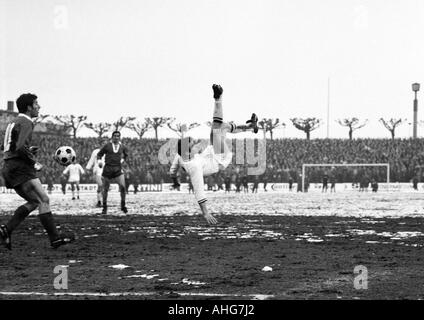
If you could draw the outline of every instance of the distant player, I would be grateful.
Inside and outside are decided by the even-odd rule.
[[[34,125],[32,119],[38,117],[40,107],[38,103],[36,95],[28,93],[20,96],[16,101],[19,114],[6,128],[3,147],[4,147],[4,167],[2,172],[4,177],[7,188],[13,188],[18,195],[27,201],[26,203],[17,208],[13,215],[6,225],[0,225],[0,243],[4,244],[10,251],[12,247],[11,236],[13,232],[24,220],[31,212],[38,208],[40,221],[47,233],[52,247],[57,248],[65,244],[72,242],[75,238],[73,234],[68,235],[60,234],[57,229],[49,204],[49,198],[36,174],[43,166],[34,159],[39,147],[30,146],[32,138],[32,134]]]
[[[265,172],[262,176],[263,184],[264,191],[267,192],[268,175],[267,173],[266,173]]]
[[[260,178],[256,175],[254,179],[254,180],[252,188],[252,193],[257,193],[258,191],[259,179]]]
[[[293,180],[292,176],[289,176],[288,182],[289,186],[289,191],[291,192],[293,189]]]
[[[231,178],[230,176],[226,176],[225,179],[225,193],[230,193],[231,189]]]
[[[328,188],[328,175],[326,174],[324,174],[323,179],[322,192],[327,192]]]
[[[102,214],[107,214],[107,199],[109,188],[111,183],[118,183],[121,199],[121,209],[124,213],[128,212],[125,201],[126,193],[126,188],[124,172],[122,168],[122,163],[127,160],[128,154],[127,149],[120,141],[121,135],[119,131],[114,131],[112,134],[112,141],[103,146],[97,155],[98,162],[105,154],[104,168],[102,162],[100,162],[100,167],[103,167],[102,177],[103,179],[103,209]]]
[[[371,183],[372,192],[377,192],[378,190],[378,184],[376,180],[374,178]]]
[[[413,189],[418,191],[418,179],[417,175],[415,175],[412,180],[413,185]]]
[[[102,199],[103,185],[103,181],[102,176],[103,168],[99,166],[99,162],[97,156],[100,150],[100,148],[94,149],[89,160],[86,166],[86,170],[89,171],[91,170],[93,175],[94,181],[96,182],[97,186],[97,207],[102,207]],[[105,157],[103,156],[104,157],[100,160],[103,162]]]
[[[71,164],[67,166],[65,170],[63,172],[64,175],[69,175],[68,179],[68,183],[71,185],[72,199],[73,200],[75,200],[75,188],[77,192],[77,199],[80,199],[79,194],[80,188],[79,186],[81,175],[83,175],[85,172],[81,165],[78,163],[71,163]]]
[[[336,192],[336,179],[334,175],[331,175],[330,178],[330,183],[331,187],[330,188],[330,192]]]
[[[61,174],[60,179],[61,189],[64,196],[66,193],[67,177],[65,175]]]
[[[248,184],[248,180],[247,175],[243,175],[242,179],[243,189],[244,193],[248,193],[249,189]]]
[[[176,176],[179,167],[183,167],[190,177],[193,185],[195,196],[204,217],[209,224],[217,224],[216,218],[208,212],[206,204],[207,200],[204,190],[204,176],[208,176],[226,168],[232,162],[232,155],[225,141],[227,132],[234,133],[249,131],[258,132],[258,128],[257,124],[258,120],[257,116],[253,113],[250,120],[247,121],[247,125],[236,126],[233,122],[227,123],[223,121],[222,98],[223,90],[221,86],[215,84],[212,86],[214,94],[214,107],[212,127],[209,144],[201,154],[195,154],[194,140],[189,137],[178,140],[178,150],[170,169],[170,174],[174,181],[174,185],[178,183]]]

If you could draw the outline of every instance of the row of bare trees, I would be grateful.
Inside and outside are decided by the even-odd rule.
[[[176,118],[166,117],[147,117],[142,120],[138,120],[134,117],[121,117],[116,121],[112,123],[101,122],[97,123],[87,122],[87,116],[78,116],[70,115],[58,116],[40,115],[34,122],[36,125],[42,122],[48,131],[57,134],[62,134],[66,132],[70,132],[72,137],[76,139],[78,131],[82,128],[85,127],[93,131],[98,137],[102,137],[107,133],[115,130],[119,131],[125,128],[133,131],[141,139],[148,130],[153,129],[155,133],[156,140],[158,140],[158,129],[166,126],[180,137],[184,136],[187,132],[199,126],[199,123],[193,123],[187,124],[175,122]],[[306,140],[310,139],[312,131],[318,128],[323,124],[321,119],[312,117],[308,118],[292,118],[290,120],[295,128],[306,133]],[[276,129],[281,128],[285,128],[287,125],[278,118],[264,118],[257,123],[263,131],[264,139],[269,131],[271,140]],[[337,123],[348,128],[348,136],[351,141],[353,138],[353,132],[363,127],[367,124],[368,120],[361,122],[357,117],[349,118],[336,120]],[[395,137],[395,131],[397,127],[407,120],[405,119],[396,119],[392,118],[388,120],[381,118],[379,120],[390,133],[393,140]],[[54,121],[46,120],[51,117]],[[210,121],[206,125],[211,126]]]
[[[76,138],[78,133],[81,128],[85,127],[93,131],[98,138],[102,137],[107,133],[113,131],[120,131],[125,128],[134,131],[140,139],[141,139],[148,130],[153,129],[155,132],[155,137],[158,141],[158,128],[166,126],[180,136],[182,136],[189,131],[201,125],[197,123],[184,124],[175,122],[176,118],[166,117],[148,117],[143,120],[138,120],[134,117],[121,117],[116,121],[112,123],[101,122],[97,123],[87,122],[87,116],[80,116],[68,115],[58,116],[40,115],[34,122],[35,126],[42,122],[49,132],[56,134],[64,134],[69,132],[73,138]]]
[[[290,119],[290,120],[295,128],[304,132],[305,132],[307,140],[310,140],[310,136],[312,131],[318,128],[322,125],[321,119],[310,117],[312,118],[294,118]],[[336,120],[337,123],[348,128],[348,136],[351,141],[353,138],[353,132],[363,127],[367,124],[368,120],[367,119],[361,123],[359,119],[355,117],[351,118],[348,118]],[[271,119],[265,118],[258,123],[260,127],[264,132],[264,136],[269,131],[271,140],[273,139],[273,131],[279,127],[286,127],[286,124],[279,121],[279,119]],[[390,133],[393,140],[395,137],[395,131],[397,127],[407,120],[405,119],[396,119],[392,118],[388,120],[381,118],[379,120]]]

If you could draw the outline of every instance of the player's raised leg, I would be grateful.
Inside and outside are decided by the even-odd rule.
[[[250,119],[246,121],[247,125],[237,125],[232,122],[224,122],[223,117],[222,98],[223,90],[220,85],[215,84],[212,86],[213,90],[214,104],[213,119],[210,137],[210,143],[213,147],[213,155],[219,164],[219,171],[220,170],[224,169],[231,163],[232,157],[232,153],[226,142],[226,132],[235,133],[249,131],[258,132],[257,121],[258,123],[258,117],[253,113]],[[212,166],[203,173],[210,174],[218,170],[218,168]],[[207,148],[205,152],[210,154],[211,150]]]
[[[223,89],[220,85],[215,84],[211,87],[213,88],[214,106],[212,128],[212,134],[216,135],[225,132],[237,133],[241,132],[250,131],[257,133],[259,129],[257,124],[258,118],[255,113],[252,114],[250,119],[246,121],[246,124],[242,125],[237,125],[232,122],[224,122],[223,113],[222,101]],[[218,153],[217,150],[214,151]]]

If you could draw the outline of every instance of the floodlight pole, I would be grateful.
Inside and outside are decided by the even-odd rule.
[[[412,87],[413,92],[414,90],[415,96],[413,104],[413,137],[414,139],[417,138],[417,119],[418,107],[417,92],[418,92],[420,88],[420,84],[418,83],[414,83],[413,82]]]
[[[390,184],[390,165],[388,162],[387,167],[387,191],[391,191],[389,190]]]

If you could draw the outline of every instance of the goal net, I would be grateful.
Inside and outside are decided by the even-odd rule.
[[[328,185],[330,189],[331,180],[337,183],[350,183],[360,188],[364,182],[369,184],[373,181],[380,183],[384,183],[380,188],[389,191],[390,183],[390,167],[389,163],[362,163],[340,164],[328,164],[323,163],[319,164],[302,164],[302,192],[305,192],[305,182],[307,187],[311,183],[322,183],[324,176],[328,176]]]

